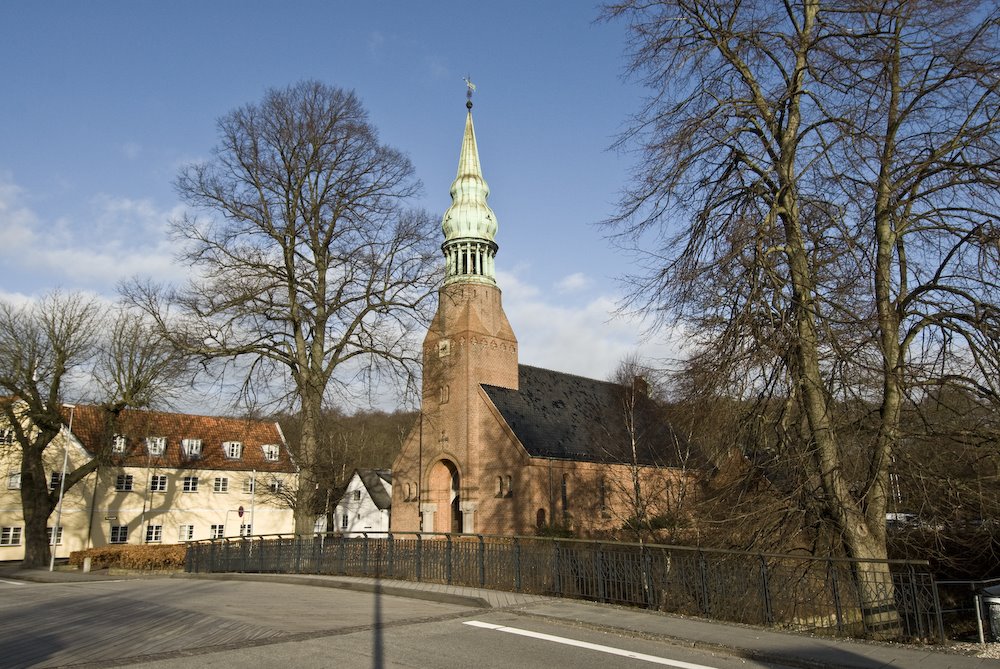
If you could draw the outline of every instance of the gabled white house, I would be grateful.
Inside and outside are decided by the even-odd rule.
[[[333,530],[352,537],[367,532],[389,532],[392,491],[391,471],[387,470],[356,469],[348,484],[345,493],[336,506],[334,516],[335,526]]]

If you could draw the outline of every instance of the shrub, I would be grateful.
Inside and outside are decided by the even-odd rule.
[[[175,544],[171,545],[123,545],[107,546],[72,552],[70,556],[69,565],[82,566],[85,557],[91,557],[91,569],[115,568],[145,570],[178,569],[183,568],[186,550],[186,544]]]

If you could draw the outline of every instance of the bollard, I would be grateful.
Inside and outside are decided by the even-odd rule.
[[[90,573],[92,566],[92,557],[84,557],[83,566],[83,573]]]

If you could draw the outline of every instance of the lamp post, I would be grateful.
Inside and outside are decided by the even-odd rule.
[[[56,547],[60,528],[65,486],[65,479],[68,462],[68,449],[65,440],[63,446],[63,459],[57,508],[57,512],[56,523],[52,530],[50,553],[50,572],[54,571],[54,566]],[[69,437],[72,438],[72,433],[73,419],[76,405],[70,404],[63,404],[62,406],[70,409],[70,413],[68,429]]]

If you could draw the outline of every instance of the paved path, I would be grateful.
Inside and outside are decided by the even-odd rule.
[[[143,596],[115,594],[122,585],[105,582],[128,576],[104,573],[24,571],[0,564],[0,665],[10,666],[10,648],[46,648],[44,659],[20,666],[54,666],[91,662],[103,667],[111,657],[153,657],[194,651],[197,647],[236,648],[300,642],[332,634],[348,634],[356,630],[466,617],[475,613],[506,610],[526,619],[669,642],[742,658],[798,667],[953,669],[1000,668],[1000,661],[949,653],[938,648],[844,641],[733,625],[579,601],[433,584],[333,576],[233,574],[174,578],[144,578],[133,585]],[[136,640],[123,632],[137,627],[157,630],[137,653]],[[30,586],[16,584],[23,578],[45,581],[46,586],[33,588],[31,597],[18,595]],[[331,610],[329,587],[342,590]],[[276,584],[295,594],[279,595],[267,588]]]

